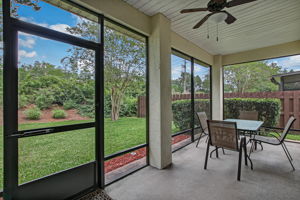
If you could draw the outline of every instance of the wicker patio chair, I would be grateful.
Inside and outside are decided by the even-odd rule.
[[[205,160],[204,169],[207,169],[208,156],[209,152],[210,146],[221,147],[225,148],[226,149],[239,152],[238,169],[237,180],[240,181],[241,174],[242,152],[243,150],[244,152],[245,165],[249,165],[248,164],[247,162],[248,158],[251,164],[251,169],[253,169],[252,161],[251,160],[247,153],[246,142],[246,138],[242,136],[240,140],[239,141],[239,137],[235,122],[229,122],[213,120],[207,120],[208,124],[209,142],[207,143],[207,147]]]
[[[287,148],[287,147],[284,142],[285,139],[290,130],[291,127],[296,120],[293,116],[291,116],[286,124],[284,129],[282,133],[280,135],[278,132],[271,129],[266,129],[263,135],[271,135],[272,137],[263,136],[259,135],[253,135],[251,139],[250,140],[252,143],[250,151],[250,155],[253,150],[254,144],[256,142],[264,143],[272,145],[281,145],[291,165],[294,171],[295,169],[293,163],[292,164],[293,159]]]
[[[258,120],[258,112],[256,111],[240,111],[239,118],[239,119],[250,120]]]

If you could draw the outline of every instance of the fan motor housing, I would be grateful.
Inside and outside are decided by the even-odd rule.
[[[224,8],[225,8],[227,1],[225,0],[212,0],[208,2],[207,6],[209,11],[212,12],[220,11]]]

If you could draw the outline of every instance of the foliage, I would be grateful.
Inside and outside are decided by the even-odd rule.
[[[73,109],[75,109],[77,106],[75,102],[73,100],[69,99],[65,101],[64,100],[63,105],[64,109],[68,110]]]
[[[95,106],[93,100],[90,100],[89,102],[88,100],[86,104],[82,104],[78,105],[79,114],[83,116],[88,116],[86,117],[94,118],[95,116]]]
[[[124,101],[127,97],[134,96],[136,91],[140,91],[140,88],[146,88],[142,85],[145,85],[146,55],[145,42],[134,38],[112,28],[107,25],[104,28],[104,56],[105,68],[104,72],[105,82],[105,96],[110,95],[110,100],[106,98],[105,108],[110,108],[110,115],[112,120],[117,120],[120,115]],[[72,73],[84,72],[85,78],[90,78],[94,76],[94,52],[81,48],[75,47],[70,50],[71,55],[64,58],[62,62],[67,68],[71,69]],[[98,26],[94,23],[86,21],[78,24],[74,27],[68,29],[69,32],[83,36],[86,38],[96,39],[98,36]],[[84,71],[78,63],[82,63],[78,61],[84,61]],[[138,95],[143,95],[143,91]],[[132,91],[134,93],[127,94]]]
[[[258,111],[258,114],[259,120],[264,121],[264,126],[271,127],[275,127],[279,119],[280,111],[281,107],[281,103],[279,99],[263,98],[231,98],[229,99],[225,99],[224,104],[224,117],[227,118],[238,118],[239,116],[239,112],[242,110],[248,111],[252,111],[253,110]]]
[[[40,109],[44,109],[49,108],[54,104],[63,105],[64,107],[75,108],[80,110],[83,107],[79,105],[83,105],[90,104],[90,107],[94,107],[94,80],[90,80],[81,79],[78,74],[70,74],[69,72],[48,63],[40,62],[36,62],[32,65],[23,65],[19,70],[19,105],[30,104],[37,105]],[[82,111],[81,113],[87,113]]]
[[[18,16],[18,8],[21,6],[19,5],[24,5],[30,7],[32,7],[33,10],[37,11],[41,9],[38,4],[39,0],[14,0],[10,3],[12,3],[12,12],[14,16]]]
[[[54,93],[50,90],[47,89],[49,88],[44,88],[39,90],[39,94],[37,95],[35,99],[35,103],[39,108],[43,110],[44,109],[50,108],[55,99],[54,98]]]
[[[35,107],[28,109],[24,111],[24,112],[26,119],[33,120],[39,120],[41,116],[41,112],[39,108]]]
[[[123,117],[132,117],[137,116],[137,99],[135,98],[126,98],[124,101],[122,106],[121,107],[120,112],[120,116]]]
[[[280,73],[281,67],[274,63],[269,64],[262,61],[252,62],[247,63],[228,66],[224,67],[224,88],[225,92],[259,92],[274,91],[278,90],[278,86],[271,82],[271,76]]]
[[[52,117],[55,119],[63,119],[67,117],[67,115],[65,111],[61,109],[54,109],[52,112]]]
[[[28,100],[26,96],[25,95],[20,95],[22,96],[19,96],[18,102],[18,106],[19,110],[21,108],[24,108],[27,104],[28,106]],[[3,97],[2,93],[0,96]],[[4,105],[2,103],[1,101],[1,105]]]
[[[173,120],[175,127],[179,128],[180,131],[185,130],[191,128],[192,115],[191,100],[178,100],[172,102]],[[206,112],[207,114],[210,113],[209,110],[210,106],[209,105],[210,101],[207,99],[202,99],[200,100],[195,100],[195,112]],[[195,125],[199,125],[198,120],[195,120]]]
[[[184,59],[173,54],[172,57],[172,73],[174,74],[172,78],[172,93],[190,93],[191,91],[191,62]],[[194,84],[195,92],[200,93],[208,93],[210,90],[210,76],[208,68],[195,63],[194,66]],[[179,69],[180,69],[181,66],[180,76],[176,77]]]
[[[272,127],[276,125],[278,121],[280,112],[280,99],[273,99],[243,98],[234,98],[232,99],[224,99],[224,118],[233,118],[237,119],[239,116],[239,112],[242,110],[250,111],[254,110],[258,111],[259,120],[264,121],[264,126]],[[191,100],[178,100],[172,102],[173,120],[175,126],[181,130],[185,130],[191,127]],[[195,112],[206,112],[209,119],[210,109],[210,100],[204,99],[202,100],[195,100]],[[195,116],[195,126],[200,125],[195,114]]]

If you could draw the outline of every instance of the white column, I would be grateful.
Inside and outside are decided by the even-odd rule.
[[[171,138],[171,82],[171,31],[170,22],[166,17],[161,14],[154,15],[151,20],[152,25],[150,38],[149,39],[149,95],[149,116],[150,120],[149,129],[149,142],[150,146],[149,151],[150,161],[150,165],[159,169],[163,169],[172,163]]]
[[[212,68],[212,119],[215,120],[223,120],[223,76],[222,61],[222,57],[221,55],[217,55],[215,56],[214,57],[214,62]]]

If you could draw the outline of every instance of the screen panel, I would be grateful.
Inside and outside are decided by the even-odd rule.
[[[18,122],[18,129],[21,130],[68,125],[82,123],[95,122],[95,116],[95,51],[76,46],[40,37],[19,32],[18,37],[19,46],[18,53]]]

